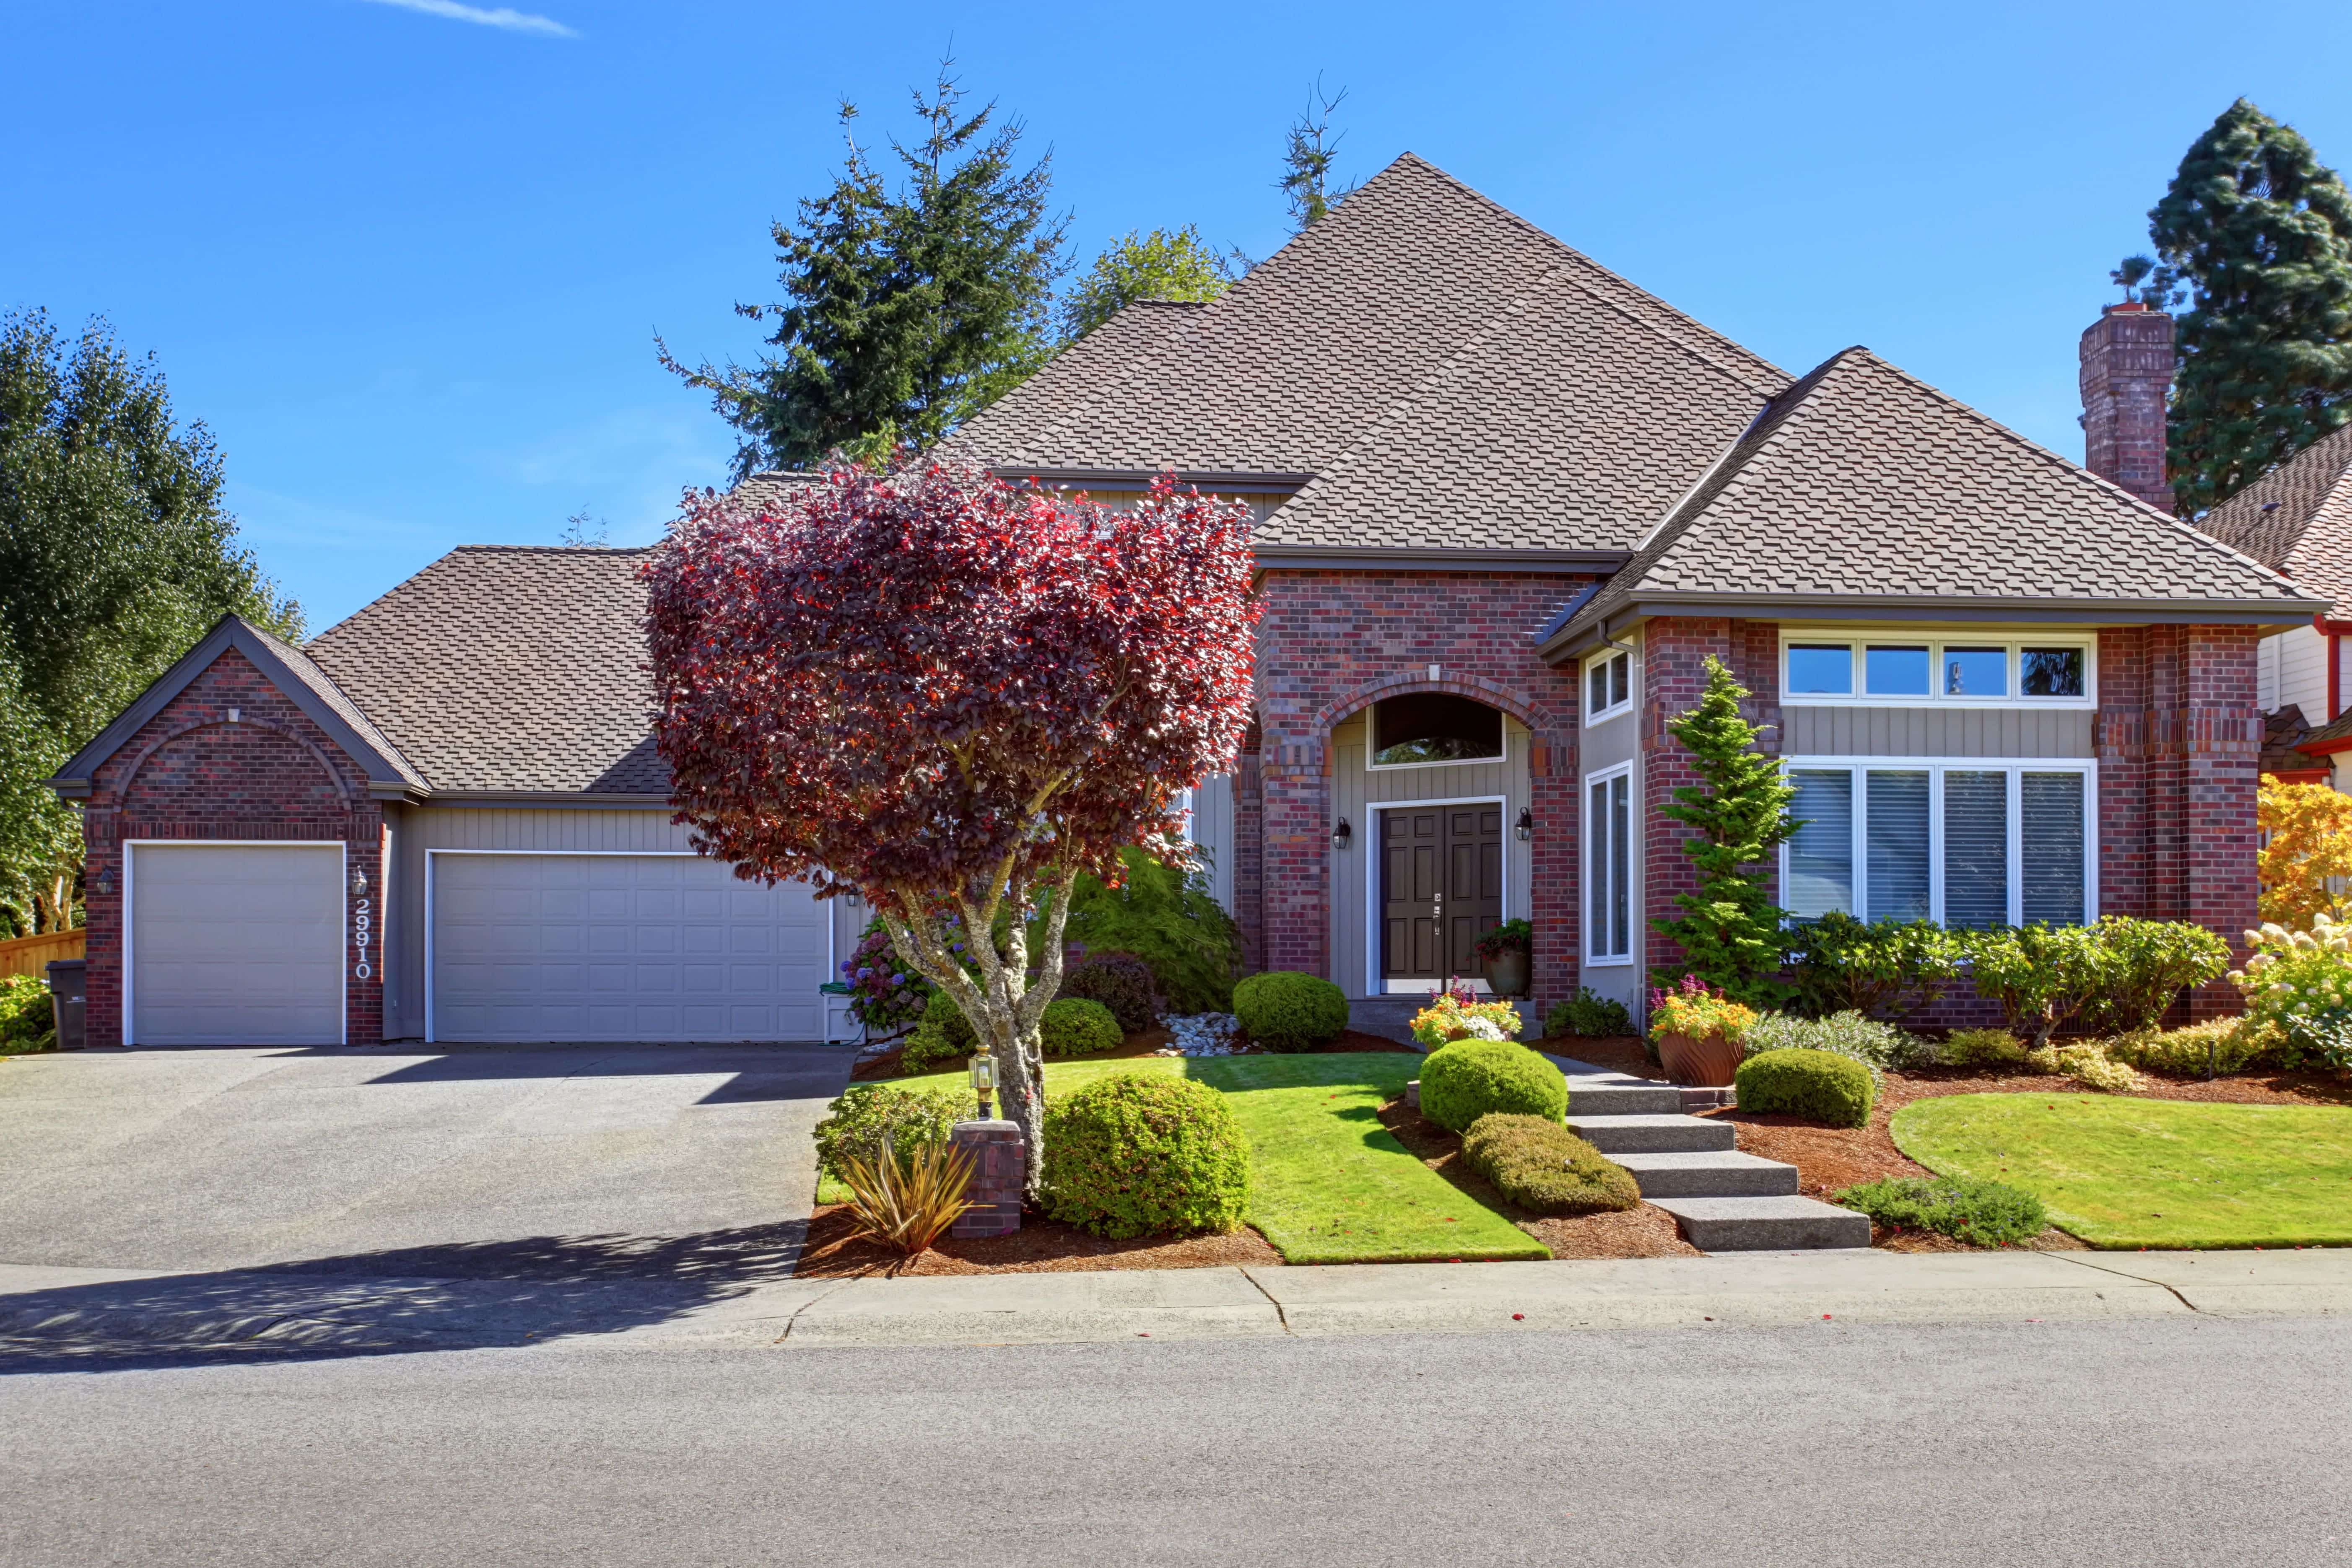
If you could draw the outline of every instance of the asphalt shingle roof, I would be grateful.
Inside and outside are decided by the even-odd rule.
[[[2341,605],[2352,603],[2352,425],[2324,437],[2214,507],[2199,524],[2204,531],[2280,572],[2313,596]]]
[[[2030,442],[1860,348],[1836,354],[1771,402],[1695,490],[1664,516],[1632,561],[1563,628],[1570,638],[1635,600],[1703,601],[1712,599],[1899,601],[1989,608],[2105,601],[2161,601],[2294,612],[2304,598],[2297,588],[2247,557]]]

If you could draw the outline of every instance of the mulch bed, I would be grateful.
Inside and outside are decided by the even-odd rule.
[[[829,1206],[817,1209],[811,1221],[806,1246],[793,1274],[796,1279],[853,1278],[867,1275],[923,1276],[1106,1270],[1144,1270],[1282,1265],[1282,1256],[1256,1231],[1244,1226],[1231,1234],[1111,1241],[1033,1212],[1024,1213],[1020,1231],[1007,1237],[945,1240],[911,1260],[875,1241],[856,1236],[846,1206]]]
[[[1382,1104],[1378,1113],[1381,1124],[1429,1167],[1468,1196],[1504,1215],[1549,1249],[1555,1258],[1589,1259],[1701,1255],[1682,1239],[1673,1217],[1645,1202],[1631,1210],[1572,1217],[1536,1215],[1510,1204],[1461,1158],[1461,1137],[1426,1120],[1401,1099]]]

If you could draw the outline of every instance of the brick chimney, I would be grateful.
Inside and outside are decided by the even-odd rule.
[[[2086,444],[2084,466],[2168,514],[2174,510],[2174,498],[2167,476],[2167,404],[2175,366],[2173,319],[2168,314],[2137,303],[2106,305],[2099,320],[2083,333],[2080,344],[2080,382]]]

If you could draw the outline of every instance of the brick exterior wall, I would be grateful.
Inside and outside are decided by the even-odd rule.
[[[1575,677],[1536,658],[1534,633],[1591,580],[1538,574],[1413,572],[1394,574],[1285,570],[1265,572],[1259,586],[1265,608],[1255,646],[1259,733],[1255,790],[1246,765],[1236,781],[1236,895],[1252,967],[1330,974],[1331,729],[1381,697],[1434,689],[1476,698],[1517,717],[1532,734],[1529,807],[1535,821],[1530,911],[1535,933],[1531,996],[1535,1014],[1574,991],[1577,979]],[[1366,824],[1356,824],[1353,854],[1373,854]]]
[[[2081,338],[2079,383],[2084,411],[2085,467],[2168,514],[2175,509],[2167,465],[2167,407],[2175,368],[2174,321],[2168,314],[2131,305],[2110,305]]]
[[[385,883],[383,810],[367,796],[365,776],[308,716],[241,653],[228,649],[98,769],[85,810],[89,926],[86,1019],[89,1045],[112,1046],[122,1042],[122,857],[126,840],[342,841],[351,864],[365,871],[371,885],[365,897],[371,932],[382,933],[381,894]],[[382,1042],[382,949],[370,948],[365,979],[350,937],[362,907],[346,887],[344,894],[346,1040],[352,1046]],[[101,895],[96,883],[110,871],[115,892]]]

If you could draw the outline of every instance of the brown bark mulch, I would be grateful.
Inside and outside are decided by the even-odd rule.
[[[847,1206],[827,1206],[815,1210],[795,1279],[854,1278],[868,1275],[924,1276],[1107,1270],[1143,1270],[1281,1265],[1282,1257],[1258,1232],[1245,1226],[1230,1234],[1112,1241],[1032,1212],[1024,1214],[1020,1231],[1007,1237],[941,1240],[931,1249],[910,1260],[876,1241],[857,1236]]]

